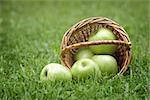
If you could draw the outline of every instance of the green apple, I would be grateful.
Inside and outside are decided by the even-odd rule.
[[[92,57],[92,60],[96,62],[98,65],[102,73],[103,74],[110,75],[114,75],[118,72],[118,68],[116,59],[112,56],[108,55],[96,55]]]
[[[65,67],[62,65],[56,63],[52,63],[47,65],[42,69],[40,76],[40,79],[43,81],[48,80],[52,81],[65,80],[71,80],[72,78],[72,76],[70,70]]]
[[[100,30],[94,35],[89,38],[89,41],[102,40],[115,40],[118,38],[111,32],[113,31],[109,31],[111,30],[104,28],[100,28],[102,29],[98,29]],[[108,45],[104,44],[102,45],[90,46],[90,48],[94,54],[112,54],[116,51],[117,47],[116,45],[110,44],[106,44]]]
[[[98,66],[93,60],[86,58],[85,59],[81,59],[74,63],[71,69],[71,74],[72,72],[73,77],[80,78],[78,79],[93,77],[100,78],[101,76],[101,71],[100,71]]]
[[[75,55],[75,60],[77,60],[87,58],[91,58],[93,55],[94,57],[94,55],[90,49],[88,48],[83,48],[79,50]]]

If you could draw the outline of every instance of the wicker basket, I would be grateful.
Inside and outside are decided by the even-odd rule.
[[[85,47],[93,45],[97,45],[108,44],[118,45],[118,49],[117,50],[113,56],[116,58],[119,68],[120,72],[118,72],[123,74],[126,71],[131,60],[131,43],[127,33],[125,31],[120,25],[115,22],[107,18],[101,17],[93,17],[91,18],[85,19],[79,22],[73,26],[64,34],[61,45],[61,63],[65,65],[66,67],[71,68],[71,67],[75,61],[73,55],[77,52],[79,48]],[[117,36],[118,40],[104,40],[88,41],[89,36],[97,31],[98,31],[99,27],[100,29],[102,27],[107,28],[111,30]]]

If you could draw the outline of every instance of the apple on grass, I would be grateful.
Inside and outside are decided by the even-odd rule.
[[[93,51],[90,51],[90,49],[86,47],[87,48],[83,48],[78,51],[75,55],[75,60],[77,60],[86,58],[90,58],[95,55],[91,52]]]
[[[116,40],[117,38],[112,32],[111,30],[104,28],[100,28],[102,29],[98,29],[100,30],[94,35],[89,38],[89,41],[102,40]],[[116,45],[110,44],[104,44],[100,45],[90,46],[91,51],[95,54],[112,54],[116,51],[117,47]]]
[[[99,78],[101,77],[101,71],[100,71],[98,66],[93,60],[86,58],[85,59],[81,59],[74,63],[71,69],[71,74],[72,72],[73,77],[75,77],[79,79],[83,79],[92,77]]]
[[[110,76],[115,75],[118,71],[118,67],[116,59],[112,56],[108,55],[96,55],[92,57],[92,60],[96,62],[98,65],[102,73],[102,74]]]
[[[52,81],[56,81],[63,80],[61,81],[67,80],[71,80],[72,78],[72,76],[70,70],[62,65],[56,63],[53,63],[46,65],[42,70],[40,75],[40,79],[43,81],[47,81],[48,80]]]

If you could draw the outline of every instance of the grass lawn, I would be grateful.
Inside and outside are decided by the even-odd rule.
[[[60,0],[45,2],[15,1],[17,2],[13,2],[9,2],[0,1],[0,99],[3,100],[22,100],[47,100],[45,99],[54,100],[56,99],[61,100],[98,100],[104,99],[113,100],[117,100],[128,99],[132,100],[141,99],[148,100],[150,97],[148,93],[150,92],[149,87],[150,86],[149,81],[149,58],[150,52],[149,45],[148,40],[149,42],[149,14],[148,10],[150,5],[148,0],[100,0],[94,1],[90,0],[78,1]],[[64,83],[60,82],[52,83],[48,83],[48,84],[40,82],[39,77],[41,71],[43,67],[49,63],[54,62],[60,63],[60,57],[59,59],[60,49],[60,44],[64,33],[73,25],[79,21],[85,18],[91,17],[93,16],[104,16],[114,20],[124,27],[128,34],[132,42],[132,61],[127,72],[125,76],[119,76],[113,79],[91,80],[66,82]]]

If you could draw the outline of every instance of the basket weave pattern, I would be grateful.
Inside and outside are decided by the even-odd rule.
[[[118,45],[118,49],[117,50],[113,56],[116,58],[119,68],[120,72],[118,73],[123,73],[126,71],[131,60],[131,43],[127,33],[125,31],[120,25],[115,22],[107,18],[101,17],[94,17],[86,19],[85,19],[79,22],[70,28],[64,35],[63,40],[62,38],[61,49],[61,63],[65,65],[66,67],[71,68],[71,67],[75,61],[74,59],[74,55],[78,50],[79,48],[86,47],[94,45],[98,45],[109,44]],[[102,27],[110,29],[116,35],[118,39],[116,40],[104,40],[88,41],[89,36],[90,36],[97,32]]]

